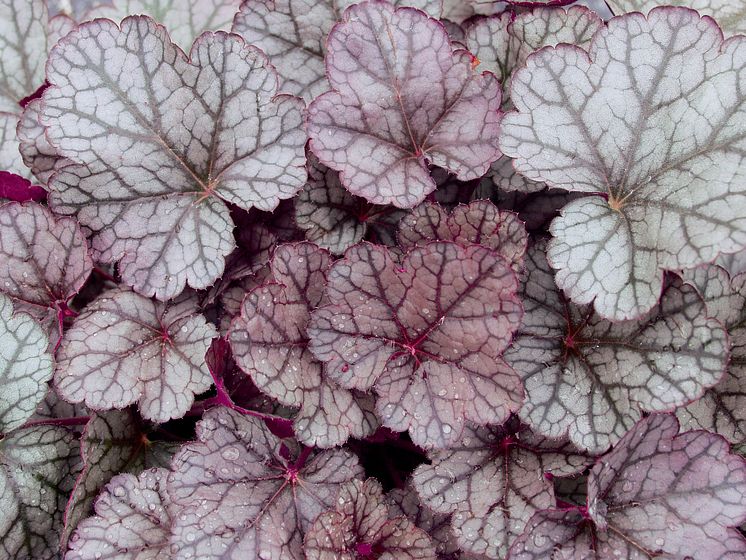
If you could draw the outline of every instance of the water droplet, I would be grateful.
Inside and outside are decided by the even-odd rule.
[[[452,427],[448,424],[444,424],[442,428],[443,433],[446,434],[450,434],[452,430]]]
[[[221,455],[225,460],[230,461],[234,461],[238,459],[240,455],[240,453],[238,449],[234,447],[228,447],[222,451]]]

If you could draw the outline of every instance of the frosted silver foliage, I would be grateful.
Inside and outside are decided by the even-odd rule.
[[[148,299],[125,289],[115,289],[104,293],[87,306],[64,336],[57,354],[55,384],[61,396],[72,403],[84,402],[91,410],[105,410],[125,407],[136,402],[143,418],[162,423],[183,416],[194,402],[194,396],[210,388],[212,381],[204,356],[218,331],[197,312],[195,305],[187,300],[165,304]]]
[[[746,555],[746,540],[735,527],[746,518],[746,464],[743,458],[729,453],[728,444],[720,437],[704,431],[688,432],[677,436],[678,426],[673,415],[652,415],[637,424],[619,443],[617,447],[592,468],[588,482],[587,515],[576,509],[544,511],[536,514],[510,552],[511,560],[544,560],[550,557],[565,558],[643,560],[658,558],[705,560],[736,560]]]
[[[57,560],[59,556],[59,545],[64,508],[75,477],[80,467],[77,441],[72,433],[61,427],[47,426],[20,429],[0,440],[0,522],[0,558],[27,560]]]
[[[151,468],[137,476],[130,474],[120,474],[111,479],[95,503],[95,515],[82,521],[71,538],[69,550],[65,556],[66,560],[134,559],[141,560],[167,560],[171,558],[169,542],[171,524],[177,509],[171,504],[166,492],[167,469]]]
[[[373,407],[368,398],[361,399],[348,390],[340,387],[323,373],[323,363],[315,359],[308,347],[307,329],[311,312],[321,304],[326,275],[331,264],[331,255],[314,244],[303,242],[278,246],[270,264],[272,274],[265,284],[248,293],[243,300],[241,315],[232,322],[229,338],[237,364],[254,382],[260,390],[287,406],[300,407],[293,427],[298,439],[308,445],[330,447],[342,444],[351,436],[361,438],[371,434],[377,425],[370,422],[365,410]]]
[[[639,317],[657,305],[665,270],[688,268],[714,260],[719,252],[732,253],[746,246],[746,167],[742,153],[746,142],[746,38],[738,37],[724,42],[716,23],[684,8],[659,8],[647,15],[631,14],[614,19],[593,37],[588,53],[577,46],[560,45],[528,57],[527,66],[513,75],[511,97],[517,109],[503,120],[500,144],[504,153],[515,159],[515,168],[527,178],[572,191],[597,194],[568,204],[550,228],[554,238],[547,253],[551,264],[558,271],[556,282],[578,304],[594,303],[596,310],[607,319],[620,320]]]
[[[607,0],[609,5],[615,14],[619,15],[628,12],[638,11],[645,13],[656,7],[666,5],[688,7],[697,10],[700,14],[713,17],[726,34],[746,34],[746,4],[739,1],[727,0]]]
[[[426,202],[413,209],[399,224],[398,240],[401,247],[406,250],[418,245],[437,240],[453,241],[463,245],[472,244],[479,244],[493,250],[502,256],[517,269],[521,269],[527,245],[528,236],[524,225],[515,213],[498,209],[494,204],[487,200],[479,200],[466,204],[457,205],[450,213],[436,203]]]
[[[597,453],[603,452],[621,438],[641,416],[643,411],[667,411],[691,402],[724,377],[728,354],[728,343],[726,331],[718,321],[709,317],[704,303],[693,288],[675,280],[664,291],[660,304],[638,320],[613,323],[598,316],[590,306],[577,306],[568,301],[556,287],[552,273],[545,259],[542,245],[529,248],[522,298],[526,313],[513,345],[504,357],[522,375],[527,396],[520,417],[541,434],[551,437],[566,435],[580,448]]]
[[[172,463],[173,474],[169,478],[168,495],[181,511],[174,523],[171,550],[174,560],[198,559],[205,560],[243,560],[247,558],[260,558],[264,560],[304,560],[302,545],[305,532],[316,517],[324,511],[333,507],[341,484],[362,476],[363,470],[353,455],[340,449],[283,458],[280,441],[259,420],[222,407],[209,410],[197,427],[198,441],[185,446]]]
[[[48,351],[49,339],[43,328],[30,315],[23,313],[14,313],[13,300],[0,293],[0,387],[0,433],[6,433],[20,426],[34,414],[36,408],[45,397],[48,387],[47,382],[53,377],[53,357]]]
[[[66,548],[68,540],[82,518],[87,516],[95,499],[103,487],[115,475],[126,472],[136,474],[146,468],[167,467],[178,444],[148,441],[141,421],[131,409],[92,415],[81,437],[81,456],[83,460],[83,469],[79,475],[69,499],[65,513],[65,528],[63,533],[62,546]],[[80,548],[79,544],[72,548]]]
[[[301,96],[309,102],[329,89],[324,63],[327,36],[346,8],[359,2],[352,0],[248,0],[243,3],[233,23],[233,32],[240,34],[250,43],[262,49],[270,58],[280,74],[282,91]],[[397,0],[392,4],[418,7],[433,17],[440,17],[441,0]]]
[[[15,132],[19,122],[19,114],[0,112],[0,166],[4,170],[14,173],[26,178],[30,178],[31,174],[24,164],[22,157],[19,151],[19,143]]]
[[[118,262],[122,280],[140,293],[164,300],[177,296],[187,284],[198,289],[211,285],[224,270],[225,256],[234,249],[233,226],[226,201],[245,209],[271,210],[301,189],[306,179],[301,99],[277,94],[277,75],[265,55],[233,34],[207,33],[194,42],[189,59],[171,42],[165,30],[147,17],[126,18],[119,27],[105,19],[83,24],[51,51],[47,77],[51,85],[43,95],[41,120],[50,141],[60,155],[72,161],[50,181],[50,204],[57,213],[72,214],[93,233],[92,248],[97,261]]]
[[[76,221],[71,218],[57,218],[45,207],[35,203],[9,203],[0,207],[0,290],[10,296],[22,310],[27,312],[43,323],[56,320],[59,312],[67,308],[67,304],[80,290],[91,272],[93,265],[84,235]]]
[[[418,527],[428,533],[436,547],[436,552],[439,560],[458,560],[459,546],[450,529],[450,515],[437,513],[422,504],[416,491],[409,484],[403,489],[393,489],[386,496],[391,516],[404,515]]]
[[[384,500],[383,489],[377,480],[370,478],[364,481],[353,480],[341,487],[338,499],[333,510],[322,513],[313,523],[306,534],[304,548],[307,560],[354,560],[368,556],[367,550],[378,560],[436,560],[436,552],[430,536],[403,515],[392,515]]]
[[[396,431],[408,431],[415,443],[425,448],[446,447],[459,441],[467,419],[478,424],[501,423],[521,405],[524,391],[516,373],[508,367],[501,357],[521,319],[522,308],[514,293],[518,284],[509,264],[495,252],[478,245],[462,247],[452,242],[432,242],[409,251],[398,264],[386,248],[365,243],[353,247],[330,269],[326,293],[329,303],[314,311],[309,329],[311,351],[325,364],[325,372],[344,387],[377,392],[376,410],[384,425]]]
[[[746,275],[740,274],[732,279],[724,269],[715,266],[684,272],[684,278],[698,288],[706,303],[708,314],[722,322],[726,326],[730,339],[730,356],[725,377],[701,398],[684,407],[676,409],[676,413],[683,429],[705,429],[718,433],[734,444],[746,444]]]
[[[241,0],[113,0],[109,2],[97,2],[101,4],[112,4],[95,7],[85,13],[84,20],[90,20],[96,18],[108,18],[118,22],[128,16],[140,14],[149,16],[166,27],[172,40],[183,49],[188,49],[196,38],[204,31],[230,30],[233,19],[239,8]]]
[[[462,441],[448,450],[430,453],[432,464],[418,466],[413,475],[413,484],[425,506],[440,514],[452,514],[451,526],[457,542],[462,549],[483,557],[496,560],[504,559],[514,539],[520,535],[533,512],[555,506],[553,483],[545,474],[564,476],[579,473],[592,462],[569,443],[536,436],[513,419],[501,428],[481,428],[467,427]]]
[[[41,112],[41,99],[37,98],[30,101],[22,113],[16,129],[18,145],[17,150],[20,154],[25,175],[30,171],[33,175],[42,185],[46,185],[54,172],[70,162],[64,158],[59,157],[55,149],[50,143],[40,122]]]
[[[0,59],[0,112],[17,114],[22,112],[18,102],[35,91],[44,82],[45,76],[44,69],[47,53],[47,32],[48,14],[45,0],[0,0],[0,51],[3,55]]]
[[[314,153],[308,153],[308,183],[295,200],[295,219],[298,227],[305,231],[306,239],[335,254],[340,254],[361,240],[370,231],[379,238],[379,242],[385,243],[396,230],[396,225],[404,212],[390,207],[372,205],[363,199],[351,194],[342,185],[337,172],[320,163]]]
[[[462,50],[454,50],[444,27],[420,11],[396,8],[384,2],[367,2],[348,9],[328,37],[326,62],[327,76],[334,91],[320,95],[308,108],[307,121],[312,150],[324,164],[340,172],[340,180],[349,191],[375,204],[390,204],[405,208],[414,206],[437,186],[428,171],[427,162],[448,169],[461,180],[480,178],[500,155],[497,145],[501,95],[494,75],[477,73],[473,67],[473,56]]]
[[[549,8],[523,12],[517,15],[507,12],[491,17],[478,19],[466,29],[465,45],[479,60],[480,68],[494,73],[501,82],[504,92],[504,102],[509,98],[509,79],[515,69],[523,66],[529,54],[543,47],[566,43],[587,48],[595,32],[603,27],[603,21],[595,12],[581,6],[573,6],[567,9],[559,8]]]

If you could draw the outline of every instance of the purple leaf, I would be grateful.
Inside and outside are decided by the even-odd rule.
[[[637,424],[592,470],[588,482],[588,509],[550,510],[536,514],[509,553],[510,560],[544,559],[553,554],[566,558],[604,559],[613,557],[635,559],[659,557],[704,560],[737,559],[746,554],[746,539],[733,528],[746,519],[746,463],[743,458],[729,453],[728,444],[721,438],[704,431],[688,432],[677,436],[678,426],[673,415],[652,415]]]
[[[330,447],[342,444],[351,436],[361,438],[372,433],[377,426],[370,412],[372,404],[368,398],[361,399],[351,392],[338,386],[324,375],[322,364],[315,359],[308,348],[307,328],[311,312],[321,304],[325,282],[325,277],[332,260],[329,253],[310,243],[283,244],[277,248],[271,262],[272,282],[250,292],[243,301],[241,316],[232,323],[229,338],[237,363],[262,391],[285,405],[300,408],[294,427],[299,440],[309,445]]]
[[[174,459],[167,494],[183,511],[176,519],[172,534],[173,559],[199,558],[203,560],[229,558],[260,558],[264,560],[303,560],[302,541],[306,530],[319,514],[333,506],[341,484],[363,475],[355,457],[343,450],[333,450],[316,453],[306,451],[299,456],[288,459],[281,449],[283,442],[271,434],[260,419],[244,416],[223,407],[209,410],[197,427],[198,442],[186,445]]]
[[[160,468],[150,468],[137,477],[131,474],[121,474],[113,477],[95,503],[95,515],[81,522],[70,540],[70,548],[65,556],[66,560],[126,559],[131,558],[157,560],[171,558],[169,542],[171,524],[176,514],[176,509],[170,501],[166,493],[167,470]]]
[[[307,159],[309,181],[299,195],[295,202],[295,217],[298,227],[304,230],[306,239],[335,254],[340,254],[353,245],[362,240],[369,231],[383,242],[390,240],[403,213],[390,207],[371,205],[363,199],[350,194],[342,185],[337,172],[320,163],[314,154],[309,152]]]
[[[519,218],[525,223],[525,227],[529,232],[544,233],[553,219],[558,216],[561,208],[570,202],[579,198],[579,194],[556,189],[546,189],[537,193],[525,194],[508,188],[508,192],[498,188],[498,192],[495,198],[498,207],[517,213]]]
[[[334,90],[318,97],[308,108],[307,121],[311,148],[322,163],[340,172],[340,180],[349,191],[375,204],[392,204],[399,207],[413,207],[436,188],[426,165],[428,161],[453,172],[462,180],[474,179],[483,175],[500,154],[497,145],[501,98],[497,81],[491,74],[478,74],[473,67],[473,57],[465,51],[454,52],[447,33],[441,24],[415,9],[397,9],[384,2],[367,2],[348,9],[329,35],[326,62],[328,78]]]
[[[616,15],[628,12],[641,12],[646,13],[658,6],[666,5],[690,7],[698,10],[701,14],[713,17],[718,23],[725,33],[729,35],[746,33],[746,6],[739,2],[734,2],[730,0],[607,0],[610,7]]]
[[[80,465],[77,442],[72,433],[61,427],[48,426],[19,429],[0,440],[0,507],[2,522],[0,526],[0,556],[10,559],[56,560],[59,556],[59,545],[64,508]]]
[[[48,351],[49,339],[43,328],[30,316],[24,313],[14,313],[14,306],[11,299],[0,293],[0,388],[0,434],[6,433],[23,425],[25,421],[33,415],[37,406],[42,402],[48,389],[47,382],[52,378],[53,368],[53,355]]]
[[[572,191],[597,194],[568,204],[552,224],[548,260],[558,272],[556,282],[576,304],[592,303],[602,316],[617,321],[641,316],[656,306],[663,283],[663,271],[689,268],[714,260],[719,252],[732,253],[746,246],[746,167],[741,153],[746,122],[746,93],[736,85],[746,63],[746,39],[737,38],[724,42],[718,25],[689,9],[665,8],[651,11],[648,17],[632,14],[614,19],[593,37],[589,54],[578,47],[563,45],[537,52],[513,78],[511,98],[519,110],[504,117],[500,143],[505,155],[515,158],[515,168],[527,178]]]
[[[475,243],[492,249],[503,257],[517,269],[521,269],[527,245],[527,232],[523,224],[514,213],[500,210],[488,200],[479,200],[466,205],[459,205],[449,214],[438,204],[426,202],[418,206],[400,222],[398,238],[401,246],[404,250],[436,240],[454,241],[463,245]]]
[[[41,202],[46,200],[47,192],[42,188],[35,185],[25,178],[5,171],[0,171],[0,201],[4,200],[3,199],[16,202],[27,202],[32,201]]]
[[[371,557],[381,560],[435,560],[435,549],[429,534],[415,526],[405,515],[392,516],[385,502],[381,485],[374,479],[370,478],[364,481],[354,480],[341,487],[334,510],[324,512],[315,520],[306,533],[304,548],[307,560],[352,560]]]
[[[543,244],[529,248],[523,292],[523,300],[526,311],[522,325],[512,347],[506,352],[505,359],[522,374],[527,396],[520,414],[522,419],[540,433],[548,437],[568,436],[578,447],[599,454],[621,438],[641,416],[642,412],[668,411],[697,399],[724,376],[728,353],[727,334],[718,321],[709,318],[705,305],[694,289],[674,279],[665,290],[660,304],[639,320],[613,323],[599,317],[590,306],[580,307],[568,302],[558,290],[543,252]]]
[[[88,515],[94,500],[106,483],[119,473],[138,473],[144,469],[159,467],[168,468],[171,458],[176,451],[175,444],[150,441],[140,419],[129,409],[92,415],[80,439],[83,468],[76,481],[65,511],[65,527],[63,532],[62,547],[66,548],[68,539],[79,524],[80,520]],[[73,548],[80,550],[81,544],[76,544]],[[89,537],[89,533],[85,529],[82,533]],[[84,528],[91,523],[83,523]],[[99,499],[99,511],[102,504]]]
[[[76,221],[71,218],[56,218],[46,207],[33,203],[10,203],[0,207],[0,290],[9,295],[20,309],[29,313],[44,325],[54,325],[54,331],[50,331],[50,341],[53,348],[62,332],[56,332],[63,319],[70,314],[68,304],[84,285],[93,267],[84,235]]]
[[[154,21],[144,17],[125,18],[120,28],[106,19],[85,23],[54,47],[47,67],[50,86],[43,95],[41,123],[59,154],[74,163],[57,172],[50,181],[50,204],[57,213],[76,214],[81,224],[93,231],[92,248],[97,261],[118,262],[122,280],[142,294],[167,300],[181,293],[187,283],[194,288],[208,287],[223,273],[225,257],[235,248],[227,202],[245,209],[273,210],[281,200],[294,196],[306,180],[301,100],[287,96],[276,96],[277,75],[264,55],[234,35],[208,32],[195,41],[188,60]],[[105,141],[95,140],[99,128],[106,129]],[[99,66],[99,59],[110,61]]]
[[[724,324],[730,337],[731,354],[725,377],[716,385],[705,393],[703,397],[675,411],[684,429],[706,429],[719,434],[735,444],[746,444],[746,275],[739,275],[732,279],[721,267],[711,266],[684,272],[684,278],[698,289],[704,298],[708,314]]]
[[[309,330],[311,351],[326,364],[326,373],[345,387],[367,390],[372,387],[378,395],[377,411],[384,425],[396,431],[409,431],[414,443],[427,448],[444,447],[459,441],[466,420],[481,424],[500,423],[519,407],[523,397],[523,390],[518,378],[501,357],[520,321],[523,309],[515,296],[516,280],[506,261],[491,250],[475,245],[463,248],[451,242],[435,242],[413,249],[398,264],[386,248],[365,243],[352,248],[331,268],[327,288],[329,303],[314,312]]]
[[[253,274],[235,282],[220,295],[220,303],[222,314],[220,326],[220,330],[223,335],[227,335],[229,330],[231,321],[236,317],[240,315],[242,303],[246,295],[250,292],[272,281],[271,274],[271,270],[267,264],[259,269]]]
[[[452,514],[451,527],[458,543],[464,550],[495,560],[502,559],[515,538],[520,535],[532,514],[539,510],[554,506],[553,482],[544,474],[569,475],[579,473],[592,462],[569,443],[542,438],[521,427],[516,420],[511,420],[504,427],[477,428],[467,427],[464,432],[464,438],[457,446],[430,454],[432,464],[419,466],[413,475],[413,484],[426,506],[440,514]]]
[[[388,493],[386,497],[389,508],[389,517],[404,515],[417,527],[429,534],[435,545],[439,560],[457,560],[459,547],[451,531],[450,524],[450,516],[434,512],[422,504],[418,495],[411,485],[407,485],[405,489],[395,489]]]
[[[113,0],[110,6],[104,5],[93,8],[85,13],[83,20],[91,20],[95,18],[108,18],[117,22],[133,14],[141,14],[149,16],[165,26],[172,40],[183,49],[188,49],[196,38],[204,31],[230,30],[232,21],[241,4],[241,0],[191,0],[187,1],[161,0]]]
[[[91,410],[105,410],[125,407],[136,402],[143,417],[158,423],[183,416],[194,402],[194,396],[211,388],[211,377],[204,358],[213,338],[217,336],[216,329],[197,313],[194,302],[184,299],[166,304],[147,299],[126,289],[115,289],[104,293],[87,307],[65,334],[58,352],[55,384],[62,397],[71,402],[84,402]]]

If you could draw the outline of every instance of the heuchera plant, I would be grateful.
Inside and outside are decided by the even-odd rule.
[[[744,3],[721,0],[367,0],[0,0],[0,560],[741,560],[746,558],[746,32]]]

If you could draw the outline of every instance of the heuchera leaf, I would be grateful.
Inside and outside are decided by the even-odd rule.
[[[413,475],[413,484],[426,506],[441,514],[452,514],[451,526],[458,543],[463,549],[490,559],[503,559],[514,539],[521,534],[526,523],[536,511],[554,506],[553,482],[544,474],[569,475],[581,472],[591,461],[568,442],[549,440],[535,435],[521,426],[516,419],[512,419],[503,427],[465,428],[462,442],[446,450],[432,452],[430,456],[432,464],[418,466]]]
[[[746,34],[746,6],[740,2],[725,0],[607,0],[608,4],[616,15],[628,12],[639,12],[646,13],[655,7],[665,5],[689,7],[696,10],[702,14],[713,17],[727,34]]]
[[[468,204],[456,206],[450,214],[436,203],[426,202],[413,209],[399,224],[398,241],[404,250],[436,240],[454,241],[462,245],[479,244],[492,249],[503,257],[517,269],[522,268],[523,260],[527,245],[528,237],[525,227],[516,214],[499,209],[488,200],[479,200]]]
[[[479,424],[500,423],[521,405],[523,390],[518,377],[500,357],[521,320],[522,308],[515,295],[517,283],[508,263],[495,252],[477,245],[462,247],[452,242],[434,242],[412,250],[397,264],[389,251],[382,247],[364,243],[351,248],[330,270],[327,288],[328,304],[314,312],[309,330],[311,350],[317,358],[326,363],[326,373],[343,386],[363,390],[373,389],[378,395],[376,410],[384,425],[396,431],[408,431],[416,444],[427,448],[444,447],[459,441],[466,419]]]
[[[340,172],[340,180],[349,191],[375,204],[392,204],[398,207],[413,207],[436,188],[425,162],[448,169],[464,180],[479,178],[500,155],[497,145],[501,97],[497,80],[490,74],[480,74],[473,69],[473,56],[461,49],[454,52],[447,33],[441,24],[416,10],[392,7],[389,3],[371,1],[349,8],[328,36],[326,62],[327,76],[334,90],[317,97],[307,110],[307,124],[311,148],[322,163]]]
[[[173,460],[167,495],[180,507],[181,513],[174,523],[171,552],[175,560],[193,558],[208,559],[228,559],[255,558],[263,560],[303,560],[302,544],[305,531],[318,515],[333,506],[341,484],[362,476],[362,469],[353,455],[340,449],[315,453],[307,449],[289,460],[281,449],[281,441],[269,432],[260,419],[241,415],[224,407],[209,410],[197,427],[198,442],[186,445]]]
[[[309,102],[329,89],[329,83],[326,78],[324,63],[326,37],[346,8],[358,2],[354,0],[245,0],[234,20],[232,30],[245,38],[247,42],[261,48],[270,58],[276,67],[281,78],[280,90],[306,98]],[[393,1],[394,5],[412,6],[424,10],[434,17],[440,17],[441,0],[405,0]]]
[[[50,204],[57,213],[75,214],[82,224],[93,231],[92,246],[96,260],[118,263],[123,281],[145,295],[168,299],[178,295],[187,284],[198,289],[211,285],[224,270],[224,258],[235,246],[226,201],[245,209],[273,210],[281,199],[292,197],[305,183],[304,133],[301,124],[302,102],[296,98],[277,95],[277,75],[264,55],[235,36],[223,33],[205,33],[195,43],[188,59],[169,39],[164,29],[145,17],[126,18],[119,27],[104,19],[82,25],[52,49],[47,69],[50,86],[43,95],[41,121],[58,153],[75,163],[57,172],[50,181]]]
[[[157,423],[184,416],[194,401],[194,396],[211,388],[211,377],[205,361],[205,355],[218,331],[196,312],[195,304],[189,300],[167,304],[155,302],[125,289],[115,289],[106,292],[87,306],[64,336],[57,354],[55,384],[62,397],[71,402],[83,402],[92,410],[120,409],[136,402],[143,417]]]
[[[566,434],[580,448],[597,453],[603,452],[621,438],[641,416],[643,411],[668,411],[697,399],[724,376],[728,355],[727,333],[717,320],[709,318],[704,303],[693,288],[673,279],[664,291],[660,304],[639,320],[613,323],[598,316],[590,306],[577,306],[566,300],[557,288],[543,252],[543,244],[529,248],[522,294],[526,313],[513,345],[505,354],[506,359],[523,377],[527,398],[519,415],[538,432],[549,437],[559,437]]]
[[[276,249],[270,265],[272,273],[271,281],[249,293],[243,301],[241,315],[232,323],[229,338],[236,361],[260,389],[283,404],[300,408],[294,427],[299,440],[309,445],[330,447],[344,443],[350,436],[361,438],[375,431],[376,424],[370,422],[371,399],[358,397],[351,392],[338,386],[324,375],[322,364],[315,359],[308,347],[307,329],[311,312],[321,304],[325,282],[325,276],[331,263],[329,253],[308,242],[281,245]]]
[[[59,541],[62,528],[62,517],[67,499],[80,465],[77,442],[72,433],[60,427],[50,426],[39,426],[17,430],[0,441],[0,543],[0,557],[11,559],[53,560],[59,558]]]
[[[129,558],[163,560],[171,557],[169,542],[171,524],[176,514],[176,509],[170,501],[166,493],[167,470],[160,468],[151,468],[138,475],[123,474],[113,477],[95,503],[95,515],[82,521],[70,540],[70,548],[65,556],[65,560],[125,559]]]
[[[522,13],[517,15],[507,12],[491,17],[477,19],[466,29],[465,46],[479,59],[480,69],[488,70],[497,76],[504,88],[503,97],[506,102],[509,95],[509,79],[515,69],[523,66],[529,54],[543,47],[566,43],[586,48],[596,31],[603,27],[603,21],[595,12],[582,6],[574,6],[567,9],[557,8],[539,9]]]
[[[148,438],[142,422],[131,409],[92,415],[80,439],[83,468],[76,481],[65,511],[65,527],[63,533],[62,546],[66,549],[67,541],[82,519],[88,515],[94,500],[104,486],[116,475],[122,473],[130,473],[137,474],[143,470],[158,467],[168,468],[170,460],[176,451],[176,445],[160,442],[151,442]],[[79,550],[82,545],[78,544],[72,548]],[[99,511],[102,504],[99,499]]]
[[[725,377],[716,385],[705,393],[703,397],[675,411],[683,429],[706,429],[719,434],[735,444],[746,443],[746,275],[742,274],[732,279],[724,269],[714,266],[685,272],[684,278],[698,288],[706,303],[708,314],[722,322],[726,327],[729,335],[731,352]]]
[[[38,201],[44,201],[46,198],[46,191],[41,187],[34,185],[27,179],[18,175],[4,171],[0,171],[0,202],[5,200],[19,202]]]
[[[746,250],[743,250],[736,253],[725,255],[721,255],[716,262],[719,265],[729,272],[732,277],[742,273],[746,271]]]
[[[746,65],[746,38],[738,37],[723,43],[721,31],[713,21],[684,8],[660,8],[646,16],[631,14],[614,19],[593,37],[589,54],[578,47],[562,45],[529,56],[526,67],[513,75],[511,97],[518,110],[504,117],[500,144],[505,155],[515,158],[515,168],[526,177],[566,190],[597,194],[568,204],[550,228],[554,238],[549,248],[549,261],[558,272],[556,283],[577,303],[591,303],[603,317],[619,320],[642,316],[657,304],[665,270],[687,269],[712,260],[721,252],[734,252],[746,246],[746,168],[742,154],[746,124],[746,92],[738,85]]]
[[[722,438],[704,431],[692,431],[677,436],[678,426],[673,415],[650,415],[630,430],[614,449],[594,466],[588,479],[588,508],[543,511],[536,514],[511,549],[509,560],[543,560],[551,556],[600,560],[610,558],[638,559],[667,558],[702,560],[735,560],[746,554],[746,540],[733,528],[746,519],[746,464],[743,458],[729,453],[728,445]]]
[[[36,90],[44,81],[44,64],[46,60],[48,47],[47,40],[47,28],[48,16],[46,2],[42,0],[0,0],[0,51],[2,55],[0,62],[0,113],[21,113],[19,101]]]
[[[433,540],[439,560],[458,560],[459,547],[450,529],[450,515],[441,514],[433,511],[422,504],[416,491],[409,483],[404,489],[394,489],[386,495],[390,517],[404,515],[416,526],[428,533]]]
[[[84,235],[76,221],[71,218],[56,218],[47,208],[35,203],[11,203],[0,206],[0,290],[10,296],[19,308],[28,312],[43,324],[60,320],[69,314],[68,304],[83,286],[93,267]],[[56,343],[57,337],[50,336]]]
[[[85,13],[83,20],[91,20],[95,18],[108,18],[118,22],[128,16],[135,14],[141,14],[149,16],[165,26],[172,40],[183,49],[188,49],[196,38],[204,31],[230,30],[234,16],[238,10],[242,0],[112,0],[111,6],[105,5],[93,8]]]
[[[436,560],[435,548],[428,534],[414,525],[407,517],[402,515],[392,517],[384,500],[383,489],[376,479],[368,479],[364,481],[354,480],[342,486],[334,509],[321,514],[308,529],[305,538],[304,550],[307,560],[353,560],[372,556],[379,560]]]
[[[50,143],[46,135],[45,130],[40,121],[42,106],[41,98],[31,100],[27,105],[21,116],[16,130],[17,134],[18,148],[24,165],[42,185],[47,185],[54,172],[71,162],[65,158],[60,157],[55,149]]]
[[[35,409],[44,398],[48,388],[47,383],[53,376],[53,356],[48,352],[49,339],[43,328],[31,317],[24,313],[14,313],[14,306],[11,299],[0,293],[0,387],[0,435],[19,427],[34,414]]]
[[[298,227],[305,231],[306,239],[313,242],[335,254],[340,254],[363,239],[369,230],[384,243],[392,238],[403,212],[390,207],[373,205],[361,198],[351,194],[342,185],[337,172],[320,163],[315,155],[309,151],[307,159],[309,180],[295,201],[295,219]]]

